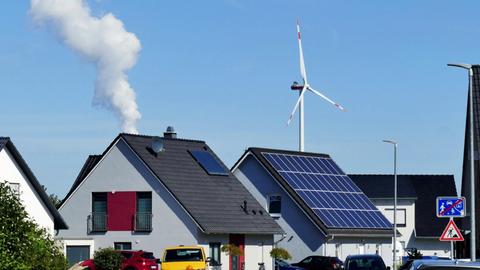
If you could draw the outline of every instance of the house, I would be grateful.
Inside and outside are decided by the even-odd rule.
[[[68,229],[67,225],[51,201],[43,188],[9,137],[0,137],[0,182],[6,182],[23,203],[30,218],[34,221],[41,227],[45,228],[53,237],[55,230]]]
[[[448,218],[438,218],[436,215],[436,198],[440,196],[456,196],[457,194],[453,175],[397,175],[397,229],[401,234],[398,238],[400,255],[406,255],[405,249],[417,248],[424,255],[435,255],[439,256],[450,257],[450,242],[446,242],[438,241],[448,222]],[[360,188],[383,214],[393,223],[394,203],[394,175],[352,175],[351,173],[350,177]]]
[[[382,256],[388,265],[392,260],[392,241],[393,229],[391,224],[333,160],[328,154],[322,154],[262,148],[248,148],[233,167],[232,172],[263,206],[265,211],[275,218],[286,234],[279,236],[275,236],[275,245],[287,249],[295,262],[311,255],[319,255],[336,256],[343,260],[350,254],[376,253]]]
[[[78,261],[92,256],[95,249],[109,247],[120,249],[146,250],[153,252],[159,258],[166,247],[181,245],[201,245],[213,260],[222,264],[222,270],[258,269],[258,263],[265,263],[266,269],[272,269],[272,260],[269,253],[272,248],[274,234],[284,233],[279,226],[228,169],[204,141],[181,139],[169,128],[163,137],[123,134],[119,134],[101,155],[89,156],[73,185],[61,205],[60,212],[70,225],[69,229],[59,233],[58,237],[64,241],[66,254],[70,262]],[[228,256],[220,251],[222,246],[228,244],[234,244],[243,251],[243,256]]]

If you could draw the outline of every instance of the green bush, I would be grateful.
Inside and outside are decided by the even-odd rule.
[[[270,253],[270,256],[275,259],[289,260],[292,258],[288,251],[287,250],[283,248],[280,248],[276,247],[278,248],[273,248]]]
[[[114,251],[114,249],[112,248],[104,248],[102,249],[98,249],[94,254],[94,263],[96,268],[100,270],[118,270],[121,266],[121,264],[123,260],[123,256],[118,252]]]
[[[26,269],[45,270],[49,269],[56,270],[63,270],[69,266],[60,246],[47,231],[41,228],[29,218],[28,214],[19,199],[11,190],[7,184],[0,182],[0,212],[2,216],[0,220],[0,269]]]

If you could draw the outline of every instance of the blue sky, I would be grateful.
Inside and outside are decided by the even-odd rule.
[[[295,23],[300,18],[307,73],[312,86],[342,104],[349,111],[342,113],[316,96],[306,95],[306,151],[329,153],[347,173],[390,173],[392,169],[392,148],[380,140],[393,138],[399,142],[398,173],[431,174],[454,174],[460,184],[467,95],[467,75],[465,71],[446,67],[449,62],[480,63],[477,45],[480,40],[479,16],[480,2],[476,1],[246,1],[234,0],[212,1],[88,1],[94,15],[100,16],[110,12],[122,21],[127,30],[136,34],[143,46],[137,64],[128,73],[130,83],[137,93],[137,101],[142,117],[138,124],[139,133],[160,136],[168,125],[173,125],[181,138],[205,139],[228,166],[232,165],[248,146],[298,149],[298,118],[290,127],[286,127],[287,118],[296,100],[296,93],[288,89],[293,80],[300,80]],[[29,1],[4,1],[0,14],[0,67],[2,112],[0,116],[0,136],[10,136],[40,181],[51,191],[61,196],[65,195],[88,155],[101,153],[120,131],[117,120],[110,112],[91,106],[94,91],[95,73],[94,66],[65,46],[49,31],[34,24],[28,14]]]

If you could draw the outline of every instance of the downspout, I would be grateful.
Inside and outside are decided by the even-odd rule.
[[[331,238],[329,240],[327,235],[327,241],[326,239],[325,245],[323,251],[323,256],[327,256],[327,250],[326,252],[327,244],[327,243],[334,240],[335,236],[334,234],[331,234]]]

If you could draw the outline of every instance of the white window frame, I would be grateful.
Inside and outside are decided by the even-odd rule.
[[[281,217],[282,209],[282,196],[279,194],[268,194],[267,197],[267,208],[266,206],[267,212],[271,215],[269,216],[276,217]],[[278,213],[270,213],[270,208],[271,198],[273,197],[279,197],[280,199],[280,212]]]

